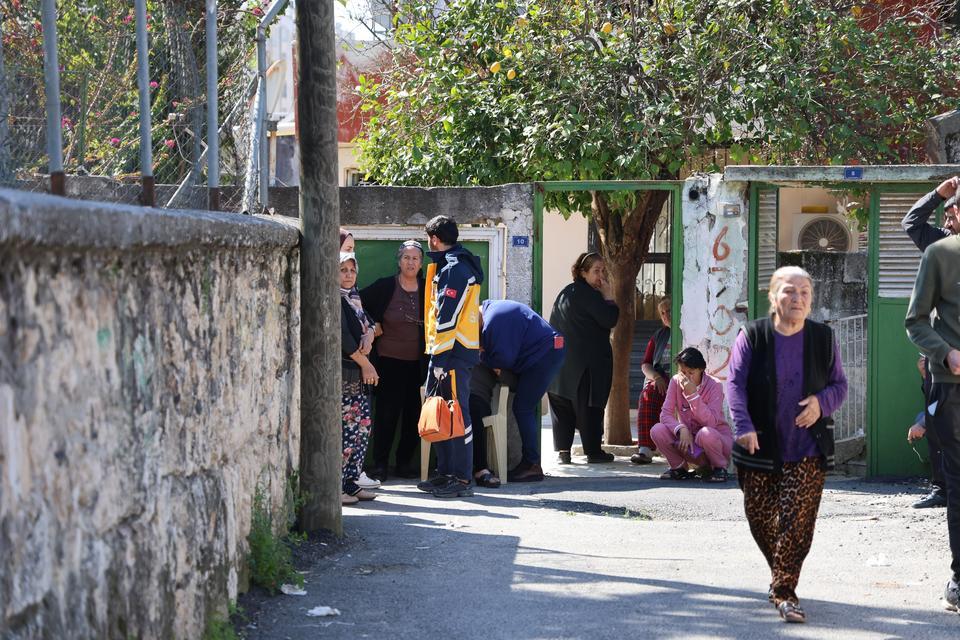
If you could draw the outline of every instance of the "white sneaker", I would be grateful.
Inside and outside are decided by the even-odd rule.
[[[955,580],[950,580],[946,586],[944,594],[945,608],[950,611],[955,611],[960,612],[960,584]]]
[[[382,485],[379,480],[369,478],[365,472],[361,472],[360,476],[356,481],[357,486],[363,489],[374,489],[378,488]]]

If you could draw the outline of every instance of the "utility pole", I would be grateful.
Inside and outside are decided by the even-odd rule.
[[[302,489],[310,494],[302,511],[300,525],[306,531],[328,529],[342,536],[341,483],[341,380],[339,268],[339,196],[337,174],[336,62],[334,0],[313,0],[296,4],[297,40],[299,44],[299,88],[297,110],[300,127],[299,145],[301,166],[300,187],[300,218],[304,227],[300,252],[301,302],[301,434],[300,473]]]

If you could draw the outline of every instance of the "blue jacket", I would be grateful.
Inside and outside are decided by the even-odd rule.
[[[427,253],[434,262],[427,267],[425,299],[425,330],[426,352],[431,358],[430,367],[448,370],[463,367],[471,367],[477,363],[479,347],[479,309],[480,285],[484,279],[479,259],[458,243],[446,251]]]
[[[481,359],[485,365],[495,369],[506,369],[519,374],[539,361],[549,351],[555,349],[554,338],[559,335],[546,321],[529,307],[521,303],[510,300],[487,300],[482,304]]]

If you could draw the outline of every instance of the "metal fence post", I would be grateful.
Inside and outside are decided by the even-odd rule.
[[[260,155],[260,126],[258,120],[260,103],[264,88],[258,76],[256,81],[257,85],[254,101],[253,120],[250,130],[250,138],[249,142],[251,150],[247,160],[247,165],[244,178],[244,187],[242,208],[245,213],[255,213],[254,208],[256,202],[255,193],[257,187],[259,174],[258,167]]]
[[[208,209],[213,210],[219,210],[220,206],[219,171],[219,135],[218,112],[218,45],[217,22],[217,0],[206,0],[205,24],[206,28],[206,66],[207,94],[207,153]]]
[[[65,179],[63,167],[62,133],[61,129],[62,123],[60,97],[60,81],[58,53],[56,0],[42,0],[42,13],[41,22],[43,33],[46,115],[46,136],[51,193],[58,195],[65,195]]]
[[[270,25],[287,5],[289,0],[274,0],[261,19],[256,31],[257,55],[257,70],[258,84],[254,120],[251,137],[253,151],[248,166],[248,173],[244,193],[244,206],[248,212],[253,205],[252,192],[253,184],[258,182],[259,203],[261,210],[266,210],[269,202],[269,149],[266,128],[267,83],[266,46],[266,31]],[[257,175],[251,175],[255,171]]]
[[[137,49],[137,74],[139,94],[139,123],[140,155],[142,182],[141,203],[146,206],[155,206],[155,188],[152,166],[152,139],[149,67],[149,54],[147,32],[146,0],[135,0],[136,41]]]
[[[257,30],[257,63],[260,88],[258,93],[256,130],[258,135],[259,155],[258,161],[259,177],[259,203],[261,211],[265,211],[268,206],[269,199],[268,194],[269,170],[268,161],[269,151],[265,126],[267,94],[266,57],[266,26],[262,21]]]

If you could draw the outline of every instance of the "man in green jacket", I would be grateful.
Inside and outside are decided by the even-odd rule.
[[[905,320],[905,325],[909,338],[929,360],[932,384],[927,401],[931,424],[927,427],[934,429],[940,441],[947,492],[947,518],[949,539],[952,556],[952,576],[946,587],[944,598],[948,609],[957,611],[960,600],[960,498],[960,236],[950,236],[934,243],[924,251]],[[936,313],[931,325],[934,309]]]

